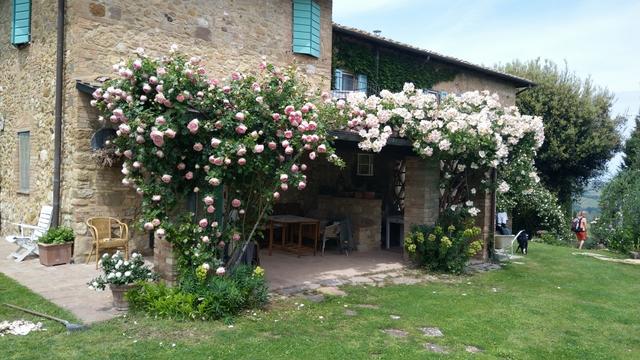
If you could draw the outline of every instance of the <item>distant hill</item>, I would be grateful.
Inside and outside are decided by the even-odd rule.
[[[590,219],[600,216],[599,200],[600,196],[600,190],[596,189],[588,188],[576,202],[574,205],[574,209],[577,211],[579,210],[583,210],[587,213],[587,217]]]

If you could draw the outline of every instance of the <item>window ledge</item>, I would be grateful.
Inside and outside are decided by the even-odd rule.
[[[17,191],[16,193],[19,195],[23,195],[27,196],[31,194],[30,193],[29,191]]]

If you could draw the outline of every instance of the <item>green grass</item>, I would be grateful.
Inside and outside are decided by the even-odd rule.
[[[3,359],[73,358],[156,359],[368,359],[373,358],[396,359],[440,358],[459,359],[637,359],[640,352],[640,311],[640,266],[613,263],[571,254],[574,249],[533,243],[523,264],[511,264],[502,270],[469,277],[454,277],[452,281],[409,286],[367,287],[347,287],[348,297],[332,298],[317,304],[300,298],[274,302],[268,310],[248,313],[237,319],[232,328],[220,322],[181,322],[147,318],[141,315],[131,315],[96,325],[84,332],[67,334],[57,325],[47,322],[48,331],[17,337],[0,337],[0,351]],[[24,304],[62,316],[70,316],[4,277],[0,275],[0,300]],[[438,326],[445,334],[443,338],[426,339],[418,329],[426,326]],[[427,353],[423,346],[428,341],[449,347],[449,355]],[[401,329],[410,333],[406,338],[394,338],[380,331],[389,328]],[[1,308],[0,319],[24,318],[22,314]],[[479,355],[464,352],[465,345],[474,345],[484,350]],[[357,308],[355,304],[375,304],[379,309]],[[356,316],[344,316],[345,306],[357,312]],[[390,315],[400,315],[400,320],[392,320]],[[295,303],[305,303],[302,309]]]

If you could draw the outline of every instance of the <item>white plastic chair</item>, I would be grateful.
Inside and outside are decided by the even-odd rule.
[[[340,223],[336,223],[325,227],[324,230],[322,241],[322,250],[321,252],[322,256],[324,255],[325,247],[327,240],[332,239],[337,239],[338,243],[339,246],[340,244],[340,231],[341,225]]]
[[[9,242],[18,245],[18,249],[9,255],[9,258],[14,257],[16,262],[21,262],[25,258],[31,254],[38,255],[38,239],[50,228],[53,206],[46,205],[42,207],[39,217],[37,225],[32,225],[20,223],[14,223],[18,228],[21,234],[7,236],[5,239]]]

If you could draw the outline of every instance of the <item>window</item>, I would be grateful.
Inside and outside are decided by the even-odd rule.
[[[347,71],[340,69],[336,69],[334,73],[334,84],[335,90],[346,91],[362,91],[367,92],[367,76],[363,74],[355,75]]]
[[[31,25],[30,21],[31,13],[31,0],[13,0],[12,15],[12,20],[11,43],[16,46],[23,46],[29,44],[31,39]]]
[[[30,133],[27,131],[23,132],[18,132],[18,144],[19,176],[19,192],[24,193],[29,193],[29,187],[30,178],[29,174],[30,164]]]
[[[293,10],[292,49],[294,53],[307,54],[317,58],[320,57],[320,7],[315,1],[309,0],[293,0]]]
[[[357,154],[357,176],[373,176],[373,154]]]

